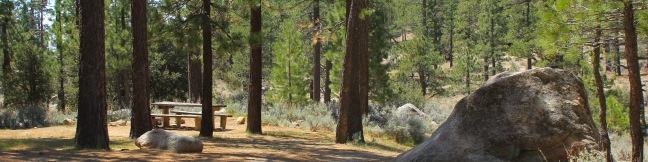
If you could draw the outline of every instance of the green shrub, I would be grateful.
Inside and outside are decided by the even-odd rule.
[[[20,108],[0,110],[0,128],[7,128],[16,129],[37,127],[41,127],[49,125],[46,120],[47,114],[47,109],[39,106],[31,105],[26,105],[24,106],[20,106]]]
[[[607,110],[608,124],[609,130],[619,132],[623,132],[627,130],[628,130],[629,126],[628,111],[627,107],[621,104],[615,96],[607,96],[606,100],[608,111]]]

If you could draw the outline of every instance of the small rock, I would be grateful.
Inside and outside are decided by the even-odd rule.
[[[127,125],[127,121],[123,120],[119,120],[113,123],[117,124],[115,125],[122,126],[126,126]]]
[[[407,114],[412,116],[416,115],[421,116],[427,116],[427,114],[422,111],[418,108],[412,104],[411,103],[407,103],[407,104],[401,106],[397,108],[397,113],[402,114]]]
[[[236,121],[238,125],[239,124],[241,125],[244,124],[245,124],[246,120],[246,118],[244,117],[238,117]]]
[[[68,119],[64,119],[63,122],[64,125],[74,125],[75,123],[75,121],[71,119],[67,118]]]
[[[303,121],[304,120],[296,120],[298,121],[294,121],[290,124],[292,124],[292,126],[296,128],[296,127],[300,127],[300,126]]]

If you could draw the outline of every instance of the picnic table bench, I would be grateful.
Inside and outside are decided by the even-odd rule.
[[[215,113],[212,115],[217,116],[220,118],[220,126],[224,131],[226,127],[227,118],[229,117],[231,117],[233,116],[229,114],[219,113]],[[200,112],[181,111],[180,111],[172,110],[171,113],[174,113],[180,115],[198,115],[202,116],[202,113]]]
[[[155,102],[150,105],[157,106],[157,108],[162,110],[162,114],[151,114],[151,117],[152,121],[157,117],[162,118],[162,127],[169,127],[170,125],[170,118],[176,118],[176,124],[178,124],[182,117],[183,118],[192,118],[196,121],[200,121],[201,118],[196,118],[196,116],[201,116],[198,114],[185,114],[187,115],[180,114],[174,115],[170,114],[170,109],[172,109],[176,107],[202,107],[202,104],[194,103],[189,103],[169,102]],[[216,112],[217,111],[222,110],[220,109],[227,106],[225,105],[218,104],[216,105],[212,105],[212,111]],[[200,126],[199,122],[197,122],[196,128],[199,130]]]
[[[200,129],[201,125],[200,123],[202,118],[202,116],[198,115],[185,115],[161,114],[151,114],[151,121],[155,121],[155,118],[163,118],[164,121],[164,119],[175,118],[176,125],[177,127],[181,127],[181,124],[183,124],[181,119],[184,118],[193,118],[194,120],[195,125],[196,129]],[[158,125],[156,124],[154,123],[154,125]],[[167,126],[168,128],[168,125]]]

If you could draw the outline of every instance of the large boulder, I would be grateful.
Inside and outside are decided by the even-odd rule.
[[[140,148],[154,149],[169,150],[173,152],[180,153],[198,153],[202,152],[203,147],[203,143],[198,139],[192,137],[177,135],[171,132],[166,131],[162,129],[154,129],[147,132],[142,135],[137,139],[135,144]]]
[[[575,155],[584,149],[596,149],[599,135],[594,124],[588,107],[586,95],[579,79],[566,71],[547,68],[542,68],[516,73],[505,73],[495,76],[484,85],[473,93],[458,102],[449,118],[434,132],[429,140],[398,156],[394,161],[567,161],[571,155]]]

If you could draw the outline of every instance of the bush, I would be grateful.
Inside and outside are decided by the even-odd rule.
[[[628,112],[627,107],[622,105],[615,96],[607,96],[606,101],[608,109],[607,113],[608,117],[608,124],[609,130],[617,132],[624,132],[628,130],[629,129],[629,125]]]
[[[131,115],[131,109],[119,109],[117,110],[108,111],[107,114],[107,118],[109,122],[112,121],[124,120],[125,121],[130,121]]]
[[[47,109],[39,106],[31,105],[27,105],[25,106],[21,106],[21,108],[0,110],[0,128],[7,128],[16,129],[38,127],[42,127],[50,124],[46,121],[47,113]]]
[[[262,121],[267,124],[273,125],[277,125],[287,127],[299,127],[308,129],[312,131],[324,130],[328,130],[330,131],[335,130],[336,123],[333,117],[330,115],[331,113],[326,105],[322,104],[311,104],[299,107],[294,107],[288,106],[284,104],[276,104],[263,111],[262,112]]]
[[[419,144],[425,140],[426,133],[430,133],[433,132],[429,129],[429,124],[425,122],[422,118],[426,117],[412,116],[408,114],[398,113],[393,112],[386,117],[388,122],[384,126],[380,127],[384,133],[386,135],[392,138],[397,142],[403,144]],[[370,132],[373,133],[378,133],[376,132]]]

